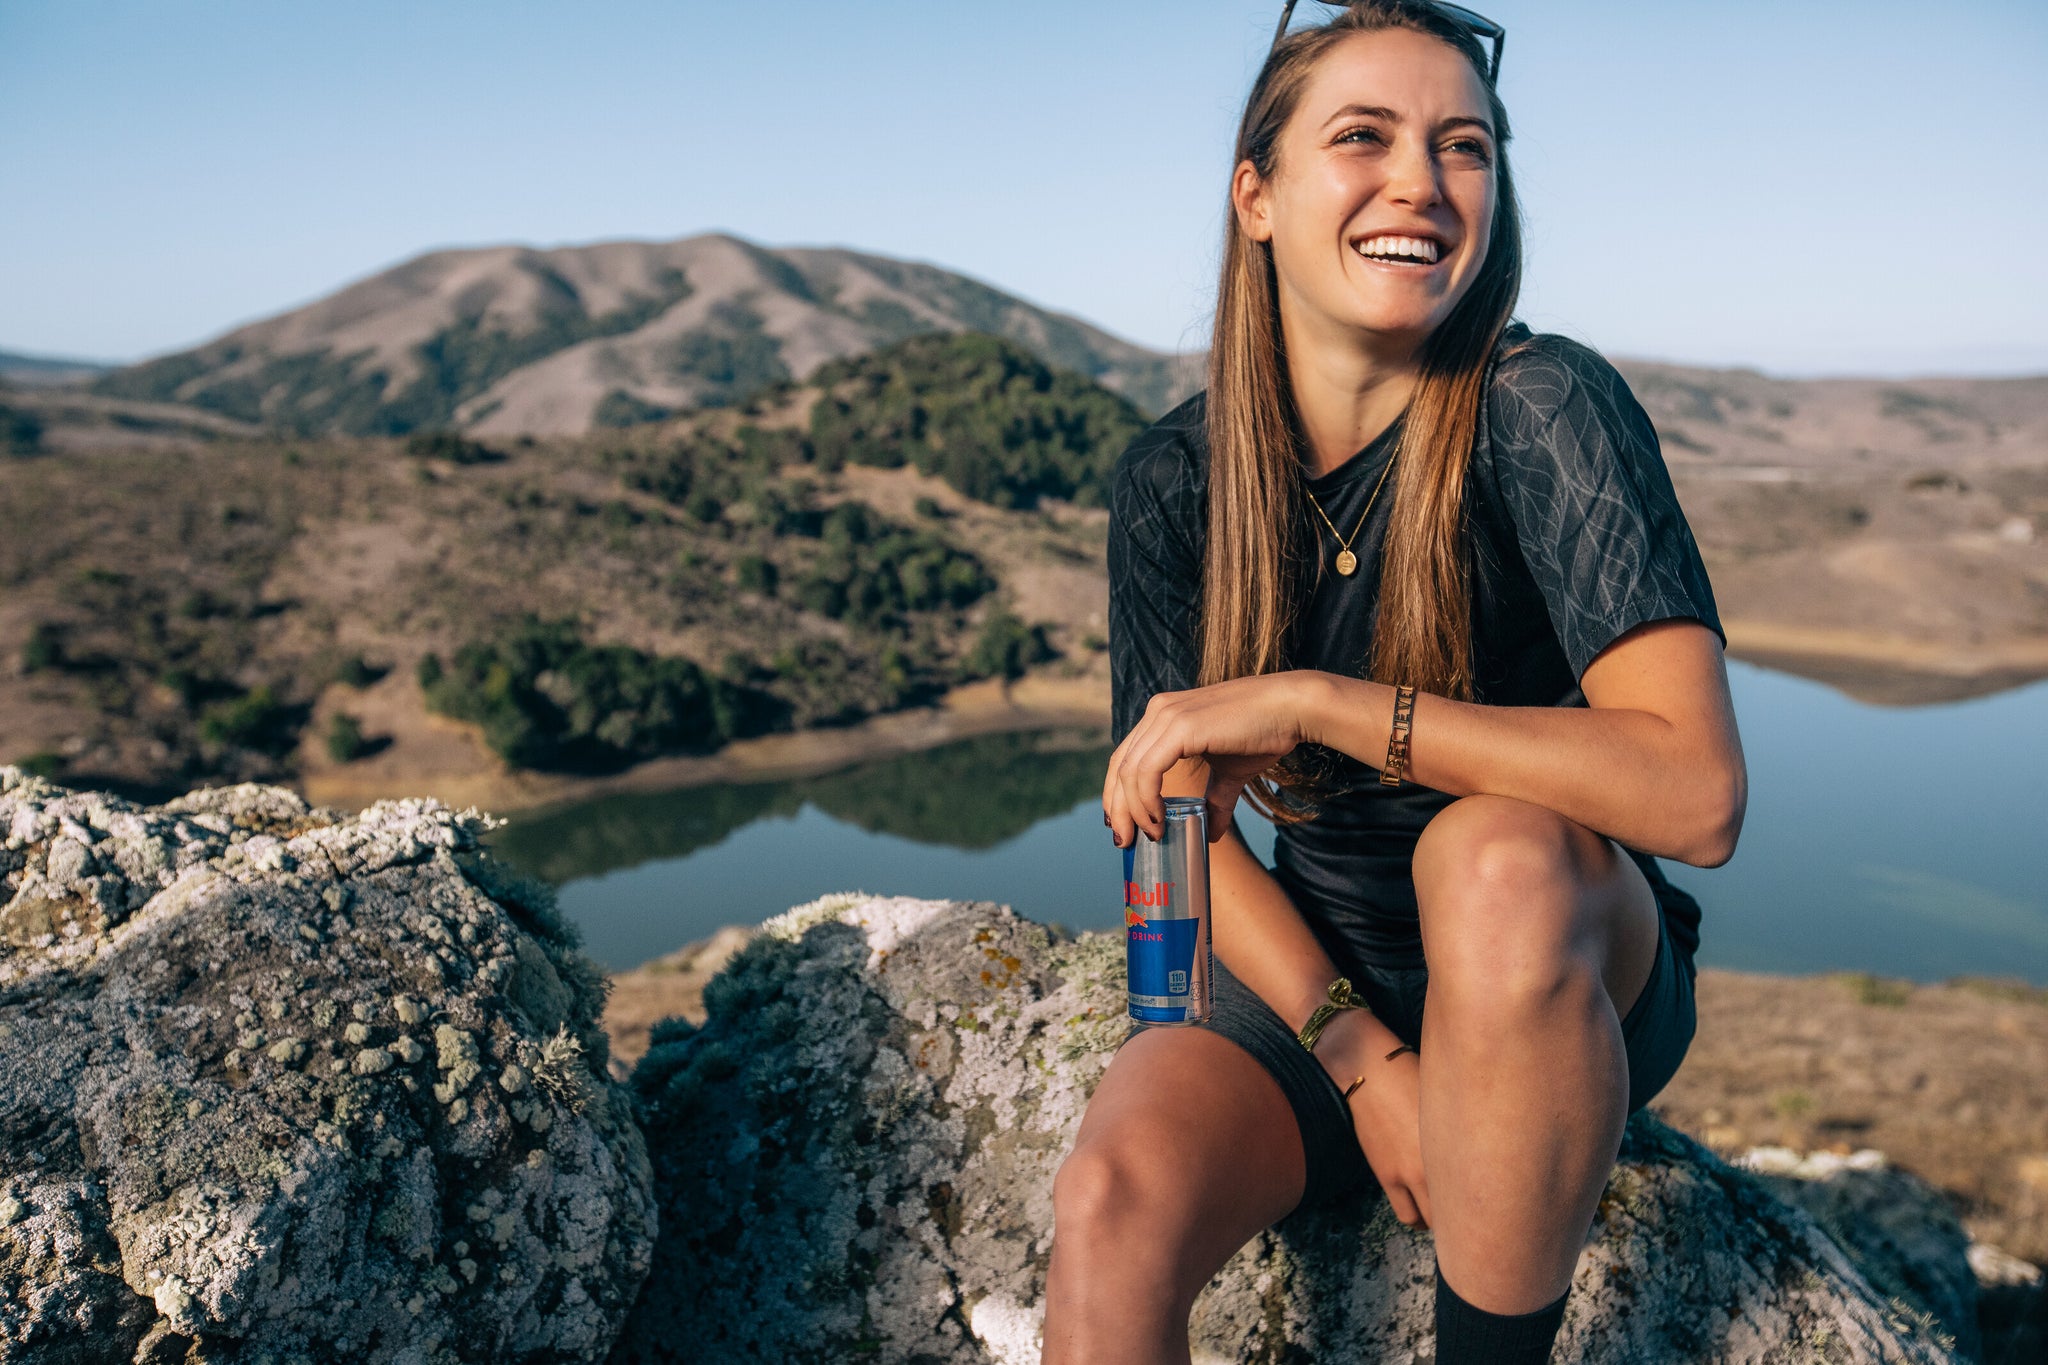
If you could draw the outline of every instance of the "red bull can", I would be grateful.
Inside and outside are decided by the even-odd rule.
[[[1213,957],[1211,940],[1206,803],[1201,797],[1166,797],[1163,837],[1156,841],[1138,827],[1132,845],[1123,850],[1128,1006],[1131,1019],[1146,1025],[1190,1025],[1208,1021],[1212,1010]]]

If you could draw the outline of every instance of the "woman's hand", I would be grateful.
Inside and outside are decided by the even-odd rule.
[[[1362,1014],[1346,1011],[1332,1019],[1317,1042],[1316,1054],[1341,1092],[1360,1074],[1366,1078],[1348,1101],[1357,1140],[1397,1219],[1409,1227],[1430,1226],[1430,1203],[1423,1170],[1419,1129],[1419,1056],[1411,1050],[1387,1059],[1381,1042],[1390,1047],[1399,1041],[1382,1025],[1373,1028]]]
[[[1182,758],[1195,758],[1207,764],[1208,833],[1212,843],[1225,833],[1244,785],[1302,743],[1303,694],[1299,674],[1286,672],[1237,678],[1200,688],[1154,694],[1143,716],[1109,758],[1102,806],[1119,847],[1129,846],[1140,826],[1157,839],[1164,831],[1163,777]]]

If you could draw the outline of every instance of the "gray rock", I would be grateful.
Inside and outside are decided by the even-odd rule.
[[[615,1361],[875,1360],[1035,1363],[1052,1219],[1050,1185],[1089,1095],[1124,1030],[1121,938],[1094,933],[1066,941],[994,904],[846,896],[829,897],[772,920],[705,990],[706,1025],[664,1022],[633,1078],[660,1190],[662,1232],[647,1290],[613,1354]],[[1875,1287],[1811,1216],[1647,1113],[1634,1117],[1578,1272],[1555,1359],[1592,1362],[1951,1362],[1959,1356],[1929,1312]],[[1428,1235],[1402,1227],[1375,1191],[1339,1208],[1297,1215],[1247,1245],[1198,1300],[1192,1327],[1196,1361],[1425,1361],[1432,1358],[1433,1255]]]
[[[1890,1166],[1880,1151],[1865,1149],[1846,1156],[1825,1152],[1801,1154],[1782,1147],[1759,1147],[1746,1152],[1733,1163],[1758,1175],[1778,1197],[1805,1210],[1841,1247],[1872,1287],[1924,1314],[1956,1339],[1958,1351],[1971,1360],[1982,1355],[1978,1327],[1978,1280],[1971,1257],[1971,1240],[1945,1194],[1909,1173]]]
[[[266,786],[203,790],[156,808],[64,788],[0,768],[0,1361],[440,1361],[603,1359],[649,1265],[653,1228],[651,1176],[626,1093],[607,1079],[602,977],[578,951],[547,890],[490,860],[477,843],[490,818],[428,801],[384,802],[348,819]],[[516,1093],[477,1080],[516,1071],[529,1081]]]

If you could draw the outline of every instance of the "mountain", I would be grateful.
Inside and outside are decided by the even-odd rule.
[[[106,374],[92,386],[103,397],[195,405],[234,419],[305,434],[392,434],[451,426],[479,435],[570,434],[684,408],[732,403],[775,381],[804,378],[827,361],[868,352],[919,333],[979,331],[1016,341],[1050,364],[1092,378],[1152,414],[1163,411],[1198,386],[1200,359],[1162,355],[935,266],[836,249],[765,248],[730,235],[709,234],[663,243],[622,241],[542,250],[513,245],[424,254],[303,307],[237,329],[206,344]]]
[[[112,368],[106,364],[73,358],[40,356],[0,351],[0,381],[26,386],[59,385],[103,375]]]

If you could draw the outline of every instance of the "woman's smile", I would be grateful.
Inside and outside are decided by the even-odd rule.
[[[1393,264],[1435,265],[1439,263],[1441,252],[1440,244],[1434,238],[1386,234],[1379,234],[1354,242],[1354,249],[1367,259]]]

